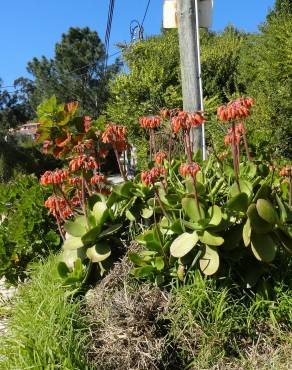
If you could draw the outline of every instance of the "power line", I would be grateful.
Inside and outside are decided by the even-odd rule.
[[[145,11],[142,22],[141,23],[141,27],[143,27],[144,23],[145,20],[148,12],[151,0],[148,0],[148,1]]]
[[[109,43],[111,33],[113,16],[115,3],[115,0],[110,0],[109,4],[108,13],[107,25],[106,29],[105,38],[105,55],[104,66],[104,70],[105,72],[107,67],[108,61]]]

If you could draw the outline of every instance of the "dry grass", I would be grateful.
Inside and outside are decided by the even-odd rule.
[[[163,357],[165,345],[165,334],[159,330],[158,318],[165,308],[168,299],[166,295],[158,288],[145,284],[138,284],[132,281],[129,275],[130,266],[128,261],[125,257],[120,263],[116,264],[111,273],[92,291],[88,300],[89,308],[93,325],[93,336],[92,341],[93,345],[88,355],[88,359],[97,369],[110,370],[153,370],[166,368],[167,362]]]

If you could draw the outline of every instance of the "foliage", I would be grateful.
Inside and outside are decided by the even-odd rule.
[[[24,279],[27,275],[28,264],[37,259],[47,255],[53,250],[57,250],[60,244],[60,239],[57,233],[52,217],[48,215],[44,206],[45,192],[40,186],[37,179],[33,176],[28,176],[20,175],[9,183],[0,185],[0,211],[1,215],[0,234],[0,277],[5,276],[8,282],[13,283],[17,283],[19,279]]]
[[[74,116],[77,105],[72,103],[66,106],[56,105],[54,99],[43,104],[39,109],[41,122],[40,135],[45,134],[45,148],[61,155],[70,160],[69,168],[43,174],[41,183],[52,188],[54,195],[45,202],[55,217],[64,240],[62,259],[58,268],[66,282],[84,286],[90,277],[93,268],[102,275],[111,255],[115,257],[120,250],[119,246],[123,232],[129,228],[135,233],[141,228],[145,230],[136,240],[143,246],[142,251],[128,253],[135,266],[133,272],[136,277],[165,284],[173,278],[184,281],[191,270],[199,269],[206,275],[227,276],[231,273],[235,280],[249,287],[254,286],[263,275],[272,276],[277,253],[291,253],[291,225],[292,179],[291,168],[288,164],[279,174],[287,179],[280,180],[273,167],[269,170],[269,163],[251,159],[246,128],[243,122],[249,115],[254,102],[252,98],[240,98],[218,108],[218,117],[229,129],[224,143],[231,149],[232,158],[227,154],[220,159],[212,156],[205,162],[200,161],[200,152],[195,157],[191,150],[190,131],[192,127],[201,125],[206,120],[201,112],[190,113],[173,110],[163,110],[160,117],[142,117],[139,124],[148,131],[150,141],[151,169],[143,171],[131,181],[127,181],[127,173],[120,162],[120,169],[125,182],[111,189],[100,169],[100,158],[96,150],[99,141],[110,144],[117,153],[117,158],[127,148],[125,128],[111,123],[102,131],[96,129],[88,117],[81,119]],[[172,122],[167,134],[171,143],[165,152],[156,153],[156,134],[160,126],[169,125],[169,118]],[[172,150],[181,141],[185,144],[186,160],[183,153],[179,159],[173,156]],[[247,157],[240,162],[241,152],[242,146]],[[251,267],[246,271],[246,264]],[[105,196],[105,189],[109,196]]]
[[[176,30],[172,30],[133,45],[124,51],[123,56],[128,68],[113,80],[110,86],[112,98],[107,106],[106,115],[109,121],[118,122],[128,127],[130,142],[137,147],[138,155],[138,162],[140,166],[145,166],[145,148],[147,144],[145,134],[137,124],[138,116],[155,114],[164,108],[182,107],[181,79],[180,74],[178,39]],[[202,31],[201,37],[202,51],[202,65],[206,111],[213,113],[217,105],[226,100],[226,95],[230,96],[239,89],[237,85],[238,68],[240,49],[246,36],[231,27],[227,27],[223,32],[218,34]],[[208,131],[214,126],[209,125]]]
[[[48,261],[35,266],[31,275],[31,281],[23,286],[19,286],[19,291],[12,310],[7,333],[1,336],[0,355],[0,367],[4,369],[63,369],[69,370],[90,368],[86,363],[84,355],[86,351],[90,329],[82,308],[83,302],[79,300],[73,300],[67,297],[68,291],[64,290],[56,269],[56,257],[50,257]]]
[[[253,115],[248,125],[252,130],[251,140],[262,155],[266,152],[273,152],[275,157],[281,155],[291,158],[292,123],[291,120],[291,102],[292,64],[291,56],[292,34],[292,19],[290,14],[283,13],[277,13],[273,16],[268,18],[268,20],[261,28],[261,33],[258,35],[250,36],[242,49],[242,55],[240,61],[240,76],[239,80],[246,86],[246,91],[254,97],[258,103]]]
[[[62,101],[66,102],[76,100],[80,101],[80,109],[96,117],[101,111],[108,97],[108,90],[107,86],[110,79],[115,75],[119,68],[119,63],[114,63],[104,72],[104,66],[105,52],[104,47],[98,35],[95,31],[91,31],[88,27],[82,28],[75,28],[71,27],[68,32],[63,34],[60,42],[55,45],[55,55],[53,59],[48,59],[44,56],[40,59],[34,58],[28,64],[28,72],[33,76],[33,80],[22,78],[15,81],[16,85],[22,89],[28,96],[29,104],[36,110],[37,107],[43,100],[55,95]]]

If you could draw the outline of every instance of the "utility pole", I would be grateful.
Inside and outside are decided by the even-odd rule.
[[[199,24],[199,11],[198,4],[200,0],[177,0],[177,15],[179,39],[182,84],[183,102],[183,107],[184,111],[191,112],[199,111],[204,109],[203,104],[203,98],[201,74],[200,51]],[[193,152],[195,153],[200,149],[202,149],[203,160],[206,158],[205,135],[204,125],[192,128],[191,133],[191,137]]]

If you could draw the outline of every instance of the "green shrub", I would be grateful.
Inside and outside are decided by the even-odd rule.
[[[27,276],[25,272],[28,264],[35,259],[49,255],[50,251],[59,249],[60,239],[56,231],[56,227],[52,217],[48,213],[44,205],[44,200],[46,196],[46,191],[40,186],[36,177],[32,175],[19,175],[12,181],[6,184],[0,184],[0,212],[2,219],[0,226],[0,277],[4,275],[10,283],[16,283],[19,279],[23,279]]]
[[[11,315],[7,334],[1,338],[0,351],[0,368],[8,370],[17,369],[54,369],[71,370],[88,369],[84,359],[89,330],[82,309],[82,301],[78,301],[68,298],[68,292],[62,286],[56,270],[56,257],[50,257],[48,261],[37,265],[31,275],[31,281],[27,284],[20,286]]]

